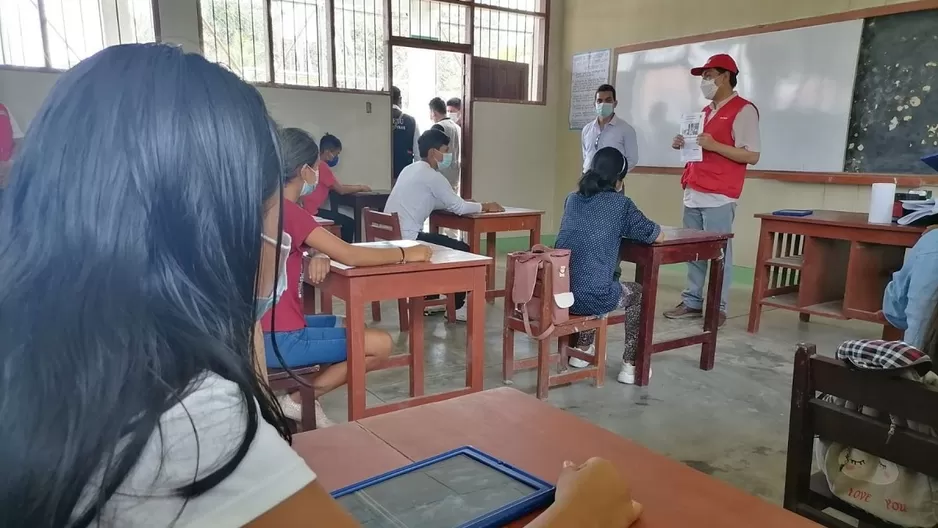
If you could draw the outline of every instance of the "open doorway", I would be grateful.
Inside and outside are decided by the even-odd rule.
[[[392,84],[401,90],[402,98],[402,110],[415,118],[420,131],[425,131],[434,124],[430,118],[429,103],[432,98],[439,97],[446,101],[454,97],[464,100],[465,70],[465,55],[461,53],[409,47],[393,46]]]

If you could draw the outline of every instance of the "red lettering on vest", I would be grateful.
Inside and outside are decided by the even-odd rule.
[[[741,195],[747,167],[746,163],[738,163],[712,151],[703,150],[703,161],[697,162],[690,162],[685,165],[681,181],[683,188],[689,187],[700,192],[721,194],[736,199]],[[737,116],[743,108],[753,103],[737,95],[726,102],[711,119],[712,108],[708,105],[703,111],[705,115],[704,133],[708,133],[718,142],[735,147],[733,135],[733,125]]]

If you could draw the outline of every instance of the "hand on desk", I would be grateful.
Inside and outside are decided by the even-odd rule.
[[[592,458],[580,466],[566,461],[557,483],[554,505],[533,521],[528,527],[541,528],[581,525],[588,526],[628,527],[638,520],[643,510],[642,504],[632,500],[630,487],[610,461],[598,458]]]
[[[358,191],[356,192],[371,192],[372,190],[371,186],[361,184],[363,185],[358,185]]]
[[[318,284],[322,282],[331,269],[331,260],[328,256],[321,254],[310,257],[307,267],[307,279],[314,284]]]
[[[487,202],[482,204],[482,213],[492,213],[503,212],[505,211],[504,207],[495,202]]]
[[[430,260],[432,256],[432,250],[429,246],[422,244],[417,244],[417,245],[404,248],[404,258],[406,262],[426,262]]]

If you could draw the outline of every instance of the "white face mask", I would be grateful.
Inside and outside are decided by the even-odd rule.
[[[701,91],[704,97],[709,100],[713,100],[717,92],[718,88],[714,80],[710,79],[702,78],[700,86]]]
[[[280,300],[287,287],[287,261],[292,245],[292,238],[289,234],[284,232],[282,235],[282,245],[280,249],[280,259],[278,264],[277,279],[277,283],[268,296],[257,297],[255,307],[255,320],[260,320],[263,316],[274,304]],[[276,240],[262,233],[261,236],[265,242],[276,246]]]

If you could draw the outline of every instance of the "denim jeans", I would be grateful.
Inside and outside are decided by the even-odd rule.
[[[732,233],[735,215],[736,203],[730,203],[719,207],[703,208],[694,208],[684,207],[683,218],[683,227],[721,233]],[[708,268],[708,261],[696,261],[688,263],[687,286],[682,293],[683,302],[688,308],[697,309],[703,309],[703,290]],[[720,303],[720,311],[726,313],[728,296],[732,275],[732,238],[728,242],[724,260],[724,275]]]

